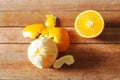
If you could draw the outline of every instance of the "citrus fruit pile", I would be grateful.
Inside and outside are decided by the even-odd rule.
[[[25,38],[29,38],[33,40],[29,46],[28,49],[28,57],[32,64],[37,67],[40,68],[47,68],[52,66],[52,64],[54,68],[61,68],[63,64],[65,64],[70,65],[74,63],[74,59],[72,55],[66,55],[58,59],[57,58],[59,54],[59,52],[66,52],[70,45],[70,38],[68,32],[63,28],[55,27],[56,23],[56,19],[58,18],[50,14],[47,14],[46,17],[45,25],[43,24],[34,24],[26,26],[23,30],[23,35]],[[93,38],[99,36],[102,32],[104,28],[104,21],[102,16],[97,11],[91,10],[88,10],[84,11],[77,16],[75,20],[74,25],[76,31],[81,37],[86,38]]]
[[[70,43],[70,40],[68,32],[63,28],[55,27],[56,23],[56,17],[50,14],[48,14],[46,15],[47,19],[44,26],[44,24],[34,24],[26,26],[23,30],[23,35],[25,38],[29,38],[33,40],[29,46],[28,49],[28,58],[33,65],[39,68],[47,68],[52,66],[52,64],[54,68],[58,68],[63,67],[61,66],[65,63],[69,65],[74,63],[74,58],[70,58],[72,57],[72,55],[68,55],[71,56],[69,58],[67,54],[66,56],[63,56],[63,58],[61,58],[57,60],[56,60],[58,56],[58,53],[61,52],[66,52],[69,47]]]

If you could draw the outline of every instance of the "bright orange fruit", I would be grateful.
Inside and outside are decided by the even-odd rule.
[[[98,36],[99,35],[100,35],[104,28],[104,22],[103,17],[100,15],[101,14],[96,11],[92,10],[86,10],[88,11],[83,11],[83,12],[79,14],[75,20],[75,23],[74,24],[76,32],[82,37],[87,38],[93,38]]]
[[[42,24],[31,24],[33,25],[29,25],[24,28],[23,29],[23,36],[26,38],[35,39],[41,34],[42,30],[46,28],[46,26]]]
[[[58,47],[58,51],[61,52],[66,52],[69,47],[70,43],[70,38],[68,33],[67,30],[63,29],[65,28],[59,28],[56,27],[52,28],[47,28],[42,31],[42,35],[40,36],[44,37],[42,36],[52,38],[52,40],[56,43]]]
[[[55,27],[56,23],[56,21],[57,17],[56,17],[51,14],[46,14],[46,18],[45,25],[48,27]]]
[[[52,38],[53,41],[57,44],[59,52],[66,52],[69,47],[70,43],[70,40],[69,35],[67,31],[68,30],[66,30],[63,28],[61,28],[55,27],[56,23],[56,18],[58,18],[50,14],[47,14],[46,16],[47,18],[44,26],[44,24],[35,24],[29,25],[24,28],[23,29],[23,36],[26,38],[35,39],[39,37],[39,36]]]

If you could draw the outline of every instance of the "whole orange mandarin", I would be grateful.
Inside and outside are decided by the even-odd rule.
[[[69,35],[67,31],[68,30],[63,29],[65,28],[59,28],[55,27],[53,28],[47,28],[42,31],[42,35],[41,36],[49,37],[49,38],[53,39],[53,41],[57,44],[58,48],[58,51],[61,52],[66,52],[69,47],[70,43],[70,40]]]

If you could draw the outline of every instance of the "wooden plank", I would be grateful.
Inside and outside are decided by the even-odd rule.
[[[0,79],[9,79],[28,80],[34,80],[32,79],[41,80],[70,80],[93,80],[119,80],[120,78],[120,44],[81,44],[72,44],[67,52],[59,55],[64,55],[69,54],[73,55],[75,59],[75,63],[73,65],[69,66],[64,65],[61,69],[55,69],[51,68],[47,69],[41,69],[43,70],[38,69],[31,64],[27,58],[27,50],[28,44],[0,44]],[[15,73],[17,74],[12,74]]]
[[[22,28],[0,28],[0,34],[1,32],[0,36],[0,40],[1,42],[0,43],[28,43],[32,40],[23,38],[22,32]]]
[[[83,38],[79,36],[76,32],[73,27],[62,27],[64,28],[69,32],[70,40],[71,38],[71,43],[120,43],[120,28],[105,28],[102,34],[96,38],[90,39]],[[22,31],[22,27],[14,27],[10,28],[12,27],[8,27],[6,28],[0,28],[0,43],[29,43],[33,40],[23,38]]]
[[[71,0],[67,1],[69,0],[56,0],[58,1],[52,0],[47,1],[49,0],[11,0],[13,1],[9,0],[0,0],[0,8],[1,6],[0,11],[18,10],[38,10],[45,11],[43,10],[49,11],[47,10],[58,11],[67,11],[65,10],[73,11],[84,10],[88,9],[103,10],[120,10],[120,0],[104,0],[106,1],[100,0],[77,0],[71,1],[73,0],[69,1]]]
[[[63,11],[65,12],[61,11],[8,11],[6,12],[0,12],[0,26],[24,26],[29,25],[35,23],[42,23],[44,24],[46,17],[45,19],[45,14],[49,13],[52,14],[53,14],[59,18],[57,21],[57,25],[55,26],[65,26],[67,27],[74,26],[74,22],[76,17],[81,11]],[[117,26],[119,27],[120,23],[120,11],[99,11],[103,17],[105,21],[105,24],[107,27],[114,26],[114,27]]]
[[[105,28],[101,34],[97,37],[92,39],[88,39],[80,37],[77,33],[73,28],[67,28],[70,29],[69,32],[71,39],[71,43],[120,43],[120,28],[106,28],[105,26]],[[74,38],[73,39],[73,37],[74,37]]]

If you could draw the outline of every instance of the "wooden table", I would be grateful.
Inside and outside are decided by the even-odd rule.
[[[0,80],[120,80],[120,0],[0,0]],[[71,40],[71,44],[69,50],[65,53],[60,55],[70,54],[73,55],[75,59],[75,63],[73,65],[69,66],[64,65],[61,69],[52,69],[54,68],[45,69],[41,70],[33,66],[29,61],[27,57],[27,48],[31,40],[27,39],[24,39],[22,35],[22,28],[27,25],[35,23],[44,23],[45,19],[45,13],[49,13],[53,14],[59,18],[57,26],[59,26],[63,27],[68,30]],[[104,18],[105,22],[105,28],[103,32],[99,37],[92,39],[86,39],[82,38],[75,32],[74,27],[74,21],[77,15],[81,12],[88,9],[92,9],[96,10],[101,13]]]

